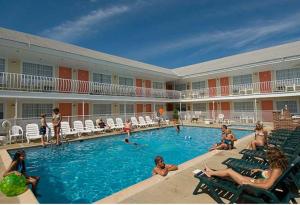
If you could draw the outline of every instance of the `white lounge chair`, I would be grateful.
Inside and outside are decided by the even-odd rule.
[[[153,121],[149,116],[145,116],[146,123],[150,126],[154,126],[159,124],[158,123]]]
[[[148,125],[145,121],[145,119],[141,116],[139,116],[139,119],[140,127],[147,127]]]
[[[47,129],[47,133],[46,133],[48,137],[52,138],[52,136],[53,138],[55,134],[54,133],[54,128],[52,123],[47,123],[48,128]]]
[[[94,124],[92,120],[85,120],[85,125],[87,129],[87,130],[91,130],[93,132],[103,132],[104,130],[104,128],[101,128],[94,126]]]
[[[218,123],[222,124],[224,121],[224,113],[223,115],[222,113],[218,115]]]
[[[79,133],[74,129],[70,128],[69,122],[65,121],[64,121],[62,122],[61,123],[61,134],[65,136],[70,135],[76,135]]]
[[[78,132],[78,134],[86,134],[84,133],[89,134],[93,131],[86,129],[88,128],[84,127],[82,121],[77,120],[79,121],[75,121],[73,122],[74,128],[74,130]]]
[[[124,124],[121,118],[116,118],[116,122],[117,126],[116,124],[117,129],[123,129],[124,128]]]
[[[26,127],[26,135],[25,133],[28,144],[29,142],[30,144],[30,140],[37,139],[41,139],[41,135],[39,133],[39,129],[37,124],[31,123],[33,124],[27,124]],[[47,142],[48,140],[48,135],[47,137]]]
[[[135,127],[140,127],[140,123],[137,121],[136,117],[131,117],[132,126]]]
[[[115,124],[112,118],[107,118],[107,124],[110,128],[111,129],[113,130],[118,129]]]
[[[10,143],[11,145],[12,138],[15,138],[22,137],[22,143],[23,141],[23,131],[22,127],[15,125],[13,126],[12,127],[10,131],[9,129],[9,137]]]

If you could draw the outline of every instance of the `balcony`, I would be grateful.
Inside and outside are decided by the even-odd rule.
[[[195,99],[207,99],[211,98],[230,97],[240,96],[263,95],[271,94],[290,93],[295,93],[300,92],[300,78],[294,78],[296,79],[276,80],[277,81],[260,82],[247,84],[233,85],[217,87],[201,89],[197,90],[186,90],[181,92],[181,99],[189,100],[190,99],[194,100]]]
[[[14,73],[0,72],[0,90],[22,91],[33,92],[41,92],[45,93],[49,92],[54,93],[79,94],[93,95],[116,96],[139,97],[167,99],[180,99],[180,91],[157,89],[147,88],[131,86],[127,86],[114,84],[107,84],[88,81],[84,81],[68,79],[64,79],[51,77],[37,76],[21,74]]]

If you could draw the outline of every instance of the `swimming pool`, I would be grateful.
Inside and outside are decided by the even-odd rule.
[[[37,200],[41,203],[91,203],[114,193],[129,186],[137,183],[151,176],[151,172],[154,166],[153,158],[157,155],[162,155],[167,163],[180,164],[202,154],[206,153],[211,145],[220,140],[220,129],[188,127],[184,127],[178,135],[174,128],[165,128],[156,130],[133,133],[130,140],[139,144],[138,146],[130,145],[124,143],[125,134],[89,140],[73,142],[59,147],[39,148],[32,148],[26,149],[27,157],[27,172],[31,175],[39,175],[41,178],[38,188],[39,195]],[[233,130],[235,135],[240,138],[250,133],[251,131]],[[12,154],[16,151],[9,151]]]

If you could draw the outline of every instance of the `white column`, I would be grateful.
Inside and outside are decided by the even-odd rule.
[[[215,102],[213,100],[213,104],[212,115],[213,120],[215,120],[215,109],[214,104]]]
[[[124,103],[124,111],[125,119],[125,123],[127,120],[127,116],[126,111],[127,113],[126,108],[126,103]]]
[[[85,103],[83,99],[83,107],[82,105],[83,112],[82,110],[83,118],[83,124],[84,122],[85,108],[84,110],[85,106],[84,103]]]
[[[18,117],[18,101],[16,98],[15,103],[15,114],[14,118],[17,119]]]
[[[254,105],[255,115],[255,121],[259,121],[258,120],[257,118],[258,118],[257,114],[258,116],[257,109],[257,100],[255,97],[254,101]]]

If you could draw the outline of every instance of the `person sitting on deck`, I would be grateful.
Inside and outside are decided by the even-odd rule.
[[[244,176],[237,172],[229,168],[221,170],[217,170],[217,171],[211,169],[206,166],[204,172],[208,177],[216,176],[219,177],[229,177],[234,181],[240,185],[246,184],[255,187],[266,189],[270,188],[275,182],[283,173],[287,168],[288,166],[288,160],[284,154],[279,148],[275,147],[272,147],[268,149],[267,154],[267,158],[269,162],[269,169],[262,172],[261,178],[255,179],[250,177]],[[252,173],[259,171],[264,171],[262,170],[254,169],[253,168]]]
[[[29,176],[26,174],[25,159],[25,152],[24,150],[20,150],[15,153],[13,157],[13,162],[12,160],[11,164],[8,169],[4,172],[3,177],[7,176],[11,174],[22,175],[26,178],[26,184],[31,184],[32,188],[32,192],[36,195],[36,191],[37,185],[39,181],[40,177],[36,176]]]
[[[264,131],[263,126],[263,124],[259,121],[258,121],[254,130],[255,132],[255,139],[249,144],[248,148],[250,148],[254,150],[258,149],[257,148],[257,147],[261,147],[265,146],[266,143],[267,131]]]
[[[109,126],[105,124],[105,122],[100,118],[101,119],[97,119],[96,122],[96,126],[97,126],[104,129],[105,128],[109,128]]]
[[[162,176],[166,176],[167,175],[169,171],[174,171],[178,169],[179,168],[175,165],[173,165],[165,164],[163,158],[161,156],[156,156],[158,157],[155,157],[154,161],[156,166],[153,170],[152,173],[154,175],[158,174]]]
[[[233,148],[234,139],[235,139],[234,135],[232,134],[227,134],[223,139],[221,143],[217,144],[214,145],[210,150],[210,151],[215,150],[229,150]]]

